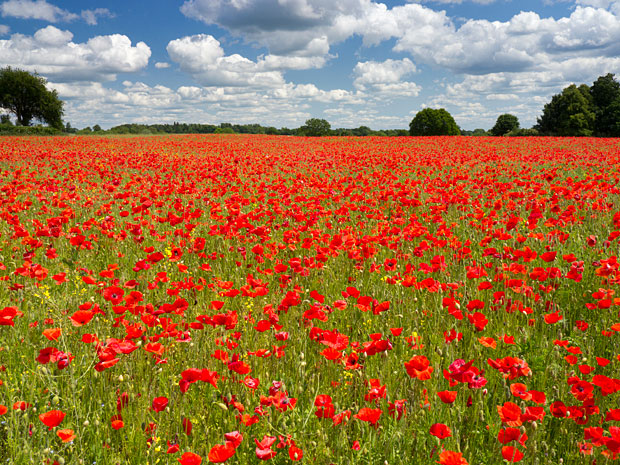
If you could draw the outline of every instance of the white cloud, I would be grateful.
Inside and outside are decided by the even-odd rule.
[[[111,18],[115,16],[106,8],[97,8],[93,10],[82,10],[81,15],[82,19],[89,25],[97,25],[99,17],[106,17]]]
[[[601,8],[608,9],[612,11],[616,14],[620,14],[620,0],[576,0],[577,5],[587,6],[591,6],[597,8]]]
[[[366,62],[359,62],[353,70],[355,78],[353,84],[357,89],[377,94],[382,94],[383,97],[390,96],[417,96],[422,88],[413,82],[402,81],[404,77],[414,73],[417,70],[414,64],[408,57],[401,60],[389,59],[383,62],[370,61]]]
[[[468,20],[459,26],[443,11],[437,11],[418,3],[410,3],[391,8],[371,0],[255,0],[187,0],[180,9],[186,16],[211,24],[217,24],[235,35],[264,46],[286,66],[285,57],[295,56],[291,63],[303,63],[297,66],[318,67],[323,65],[330,46],[354,35],[361,36],[366,46],[376,45],[389,39],[396,39],[394,51],[408,54],[418,63],[425,63],[462,74],[486,74],[500,72],[530,72],[549,62],[560,62],[578,56],[616,56],[620,54],[620,12],[613,10],[620,5],[620,0],[578,0],[579,4],[570,16],[558,19],[541,17],[535,12],[521,12],[507,21]],[[299,52],[307,50],[312,42],[321,39],[322,48],[303,55],[314,59],[299,60]],[[490,3],[492,0],[476,0],[477,3]]]
[[[214,124],[226,121],[238,123],[258,123],[266,125],[297,127],[315,114],[310,112],[311,104],[325,105],[333,109],[340,108],[343,112],[356,113],[346,108],[360,108],[370,112],[366,96],[358,91],[354,92],[341,89],[323,90],[312,84],[298,84],[287,83],[278,88],[256,89],[245,87],[214,87],[180,86],[176,90],[162,85],[150,86],[141,82],[124,81],[120,89],[112,89],[98,82],[60,83],[49,82],[50,87],[57,90],[61,99],[65,100],[65,119],[76,127],[90,126],[97,124],[107,127],[122,123],[155,123],[179,121],[209,123]],[[339,121],[341,127],[345,121]]]
[[[69,22],[82,18],[88,25],[96,25],[99,17],[113,17],[112,13],[106,8],[101,8],[82,10],[79,15],[71,12],[49,3],[45,0],[8,0],[0,4],[0,12],[4,17],[8,16],[23,19],[31,19],[42,20],[54,23],[59,22]]]
[[[356,101],[353,93],[341,90],[323,91],[312,85],[296,86],[288,83],[282,89],[262,91],[236,87],[210,87],[182,86],[175,90],[162,85],[150,86],[140,82],[124,81],[122,89],[116,90],[105,87],[100,83],[50,83],[50,87],[55,88],[65,103],[65,119],[76,127],[91,126],[96,123],[108,127],[121,123],[142,123],[146,124],[179,121],[208,123],[215,124],[225,121],[231,121],[237,123],[257,123],[297,127],[312,115],[309,111],[308,101],[312,101],[344,104]]]
[[[281,73],[277,71],[265,71],[260,64],[238,54],[226,55],[218,40],[209,35],[199,34],[170,41],[167,47],[168,53],[172,61],[178,63],[182,70],[188,73],[199,83],[204,86],[238,86],[265,87],[275,87],[284,84],[284,79]]]
[[[451,4],[462,4],[465,0],[407,0],[411,3],[430,3]],[[483,5],[487,5],[495,2],[497,0],[469,0],[473,3],[481,4]]]
[[[300,55],[309,56],[308,51],[317,39],[321,41],[321,47],[312,54],[319,56],[329,53],[329,45],[344,40],[357,32],[358,23],[365,17],[373,15],[377,11],[385,10],[385,5],[368,0],[186,0],[180,10],[188,17],[210,24],[215,24],[228,30],[234,35],[241,36],[248,41],[257,43],[268,48],[270,53],[276,55]]]
[[[370,61],[366,62],[359,62],[354,69],[355,78],[354,85],[359,88],[384,83],[396,83],[401,81],[403,77],[412,74],[417,70],[411,59],[405,58],[401,60],[389,59],[383,62]]]
[[[433,12],[419,5],[406,5],[389,11],[401,10],[399,27],[392,33],[397,39],[394,51],[410,53],[416,60],[445,68],[457,73],[474,74],[486,74],[498,72],[527,72],[542,68],[550,62],[558,63],[577,57],[602,56],[616,56],[620,51],[620,19],[610,11],[578,6],[569,17],[557,19],[543,18],[532,12],[522,12],[505,22],[482,20],[468,20],[458,28],[441,12]]]
[[[63,31],[51,25],[37,31],[33,36],[13,34],[10,39],[0,41],[0,63],[38,73],[56,82],[115,80],[117,73],[125,72],[129,73],[139,71],[147,66],[151,51],[142,41],[133,46],[129,38],[119,34],[96,36],[83,43],[72,42],[73,34],[69,31]]]
[[[170,68],[170,63],[166,62],[156,62],[154,66],[158,69],[163,69]]]
[[[10,31],[10,27],[6,25],[0,25],[0,36],[7,35],[8,35]]]
[[[0,5],[0,11],[2,15],[24,19],[32,19],[43,20],[51,22],[66,21],[72,21],[78,18],[79,16],[49,3],[45,0],[8,0]]]

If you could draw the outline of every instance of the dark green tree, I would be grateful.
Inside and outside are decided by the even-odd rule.
[[[614,74],[608,73],[607,75],[599,77],[590,88],[590,92],[595,110],[595,116],[594,133],[598,136],[607,136],[616,137],[620,135],[617,129],[620,123],[617,107],[620,103],[620,83],[614,79]]]
[[[26,71],[7,67],[0,69],[0,107],[15,115],[18,125],[29,126],[33,120],[38,120],[58,129],[63,129],[62,119],[63,111],[63,102],[59,99],[56,90],[50,91],[46,88],[47,81],[37,74],[32,74]]]
[[[460,131],[453,117],[444,109],[434,109],[426,108],[416,114],[409,126],[409,132],[411,136],[429,136],[452,135],[460,135]]]
[[[591,101],[587,98],[582,89],[573,84],[563,90],[561,94],[554,95],[549,103],[544,106],[543,113],[538,119],[535,129],[545,135],[564,136],[591,136],[593,133],[595,118],[594,107]]]
[[[509,114],[503,114],[498,117],[494,126],[489,132],[494,136],[501,136],[505,135],[510,132],[519,128],[520,124],[518,119],[515,115]]]
[[[331,126],[329,122],[323,119],[311,118],[306,121],[304,126],[299,128],[302,133],[307,136],[314,137],[319,137],[326,136],[330,135],[331,130]]]

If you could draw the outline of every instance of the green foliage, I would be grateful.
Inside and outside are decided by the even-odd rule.
[[[5,136],[9,135],[22,136],[32,135],[39,136],[62,135],[62,131],[53,127],[35,126],[16,126],[12,124],[0,124],[0,135]]]
[[[460,135],[460,131],[453,117],[444,109],[434,109],[426,108],[416,114],[410,124],[410,128],[409,132],[411,136],[430,136],[453,135]]]
[[[594,108],[592,102],[586,95],[583,88],[579,88],[573,84],[563,90],[561,94],[553,96],[551,102],[545,105],[542,116],[538,118],[538,123],[535,128],[544,135],[567,136],[591,136],[593,133],[595,117]]]
[[[214,132],[216,134],[235,134],[234,129],[233,131],[232,127],[219,127],[221,128],[216,128]]]
[[[590,87],[583,83],[578,87],[574,84],[564,89],[561,94],[554,95],[549,103],[544,106],[543,113],[538,119],[538,124],[534,127],[544,135],[565,136],[589,136],[620,137],[620,83],[614,79],[614,74],[609,73],[603,76],[598,77]]]
[[[534,128],[518,128],[506,134],[505,135],[509,137],[531,137],[540,136],[540,133]]]
[[[503,114],[498,117],[496,122],[494,126],[489,132],[494,136],[502,136],[507,134],[519,128],[519,122],[518,118],[514,115],[510,114]]]
[[[0,107],[15,115],[19,126],[30,126],[33,120],[44,122],[50,126],[59,129],[64,129],[61,118],[63,113],[63,102],[59,99],[56,90],[50,91],[46,88],[46,80],[41,76],[22,70],[7,67],[0,70]]]
[[[331,132],[331,126],[329,122],[323,119],[313,118],[306,120],[305,125],[299,128],[299,132],[303,135],[311,137],[316,137],[329,136]]]
[[[616,137],[620,136],[620,114],[619,110],[620,104],[620,83],[614,79],[614,74],[610,73],[604,76],[600,76],[593,84],[590,89],[590,92],[595,110],[595,135]]]

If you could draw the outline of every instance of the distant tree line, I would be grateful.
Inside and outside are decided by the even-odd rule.
[[[137,135],[160,134],[255,134],[301,136],[404,136],[409,134],[406,129],[392,129],[375,131],[366,126],[351,129],[345,128],[332,129],[330,123],[323,119],[311,118],[304,125],[298,128],[278,128],[271,126],[263,126],[259,124],[242,124],[222,123],[218,125],[194,123],[183,123],[175,122],[171,124],[154,124],[150,125],[140,124],[123,124],[103,131],[99,125],[84,128],[79,130],[72,127],[69,122],[64,132],[75,134],[116,134]]]
[[[0,135],[9,134],[120,134],[256,134],[302,136],[430,136],[453,135],[480,136],[579,136],[620,137],[620,84],[611,73],[598,77],[591,86],[571,84],[544,106],[542,114],[533,128],[521,128],[517,116],[510,114],[501,114],[491,130],[477,129],[470,131],[460,129],[451,114],[444,109],[426,108],[417,113],[410,123],[408,131],[404,129],[373,130],[366,126],[333,129],[326,119],[310,118],[301,127],[293,129],[253,124],[240,124],[222,123],[218,125],[194,123],[150,124],[122,124],[104,131],[98,124],[80,129],[73,128],[69,122],[62,124],[63,103],[58,97],[57,92],[46,88],[47,81],[41,76],[22,70],[6,67],[0,69]],[[16,124],[10,119],[13,114]]]

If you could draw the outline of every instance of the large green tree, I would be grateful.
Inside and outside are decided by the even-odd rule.
[[[493,136],[502,136],[514,130],[518,129],[520,125],[518,119],[515,115],[509,114],[501,114],[498,118],[494,126],[490,131]]]
[[[538,119],[536,129],[545,135],[566,136],[590,136],[593,134],[595,118],[594,107],[592,98],[587,90],[588,86],[583,85],[579,87],[573,84],[563,90],[561,94],[554,95],[549,103],[544,106],[543,113]]]
[[[600,76],[593,84],[590,88],[590,92],[595,110],[595,118],[594,131],[596,136],[607,136],[616,137],[620,136],[620,115],[618,109],[620,106],[620,83],[616,81],[613,74],[610,73],[604,76]]]
[[[409,132],[411,136],[429,136],[452,135],[460,135],[460,131],[453,117],[444,109],[434,109],[426,108],[417,113],[409,125]]]
[[[306,136],[317,137],[326,136],[330,135],[331,130],[331,126],[329,122],[323,119],[311,118],[306,121],[304,126],[300,127],[300,131]]]
[[[0,107],[15,115],[18,125],[29,126],[33,120],[38,120],[58,129],[62,129],[63,102],[59,99],[56,90],[51,91],[46,88],[47,81],[41,76],[23,70],[7,67],[0,70]]]

